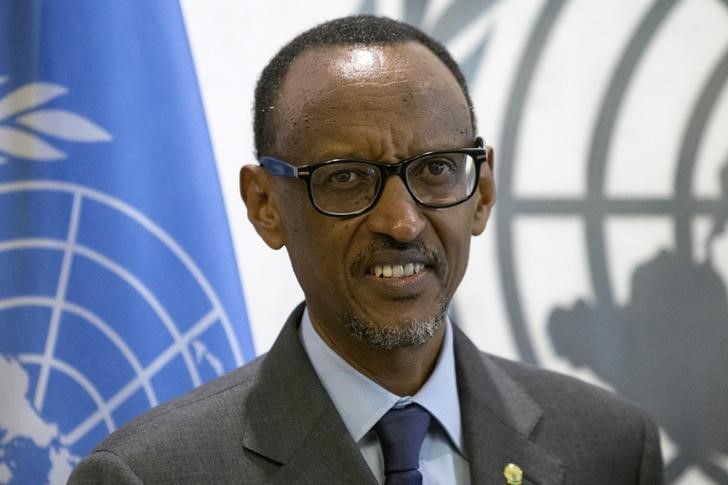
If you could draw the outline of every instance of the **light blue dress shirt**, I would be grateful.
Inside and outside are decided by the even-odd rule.
[[[434,418],[429,428],[420,453],[420,471],[423,476],[423,485],[470,485],[469,466],[465,458],[456,377],[451,322],[447,320],[443,345],[432,374],[419,391],[413,396],[400,397],[390,392],[351,366],[325,343],[314,329],[306,309],[302,318],[300,337],[304,348],[319,378],[357,446],[380,484],[384,484],[384,472],[382,452],[376,432],[371,429],[391,407],[400,407],[414,402],[425,408]]]

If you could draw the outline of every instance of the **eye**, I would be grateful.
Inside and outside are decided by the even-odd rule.
[[[349,169],[341,169],[331,173],[328,180],[332,183],[341,184],[352,183],[356,182],[360,177],[360,175],[354,171]]]
[[[433,176],[445,174],[447,172],[452,170],[452,168],[446,161],[438,159],[433,160],[429,160],[423,169],[426,171],[426,175],[433,175]]]
[[[423,159],[413,167],[413,175],[421,179],[433,182],[441,179],[445,177],[450,177],[458,171],[458,164],[456,159],[452,159],[447,156],[439,155]]]
[[[316,170],[312,180],[314,184],[323,189],[341,191],[362,190],[367,188],[376,183],[378,174],[376,168],[357,162],[343,162],[329,165]]]

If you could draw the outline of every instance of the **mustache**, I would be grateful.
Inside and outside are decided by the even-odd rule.
[[[369,262],[374,254],[380,251],[385,251],[406,253],[411,258],[415,256],[425,260],[429,266],[439,267],[442,262],[442,256],[440,250],[427,243],[420,239],[406,242],[399,241],[389,236],[383,235],[377,235],[370,240],[365,248],[354,257],[351,269],[352,276],[361,275],[370,266]]]

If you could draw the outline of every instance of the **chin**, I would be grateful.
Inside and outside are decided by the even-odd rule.
[[[350,314],[345,314],[340,317],[340,324],[359,342],[387,350],[403,348],[410,348],[422,346],[430,340],[433,336],[444,324],[447,309],[447,305],[441,306],[440,311],[432,317],[417,319],[409,319],[385,324],[377,323],[367,319],[362,319]]]

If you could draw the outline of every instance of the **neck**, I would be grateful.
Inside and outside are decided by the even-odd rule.
[[[353,367],[391,392],[399,396],[410,396],[415,394],[428,379],[433,370],[444,340],[445,326],[444,323],[427,342],[419,346],[388,349],[359,341],[342,328],[331,329],[321,325],[314,316],[310,315],[313,328],[326,344]]]

